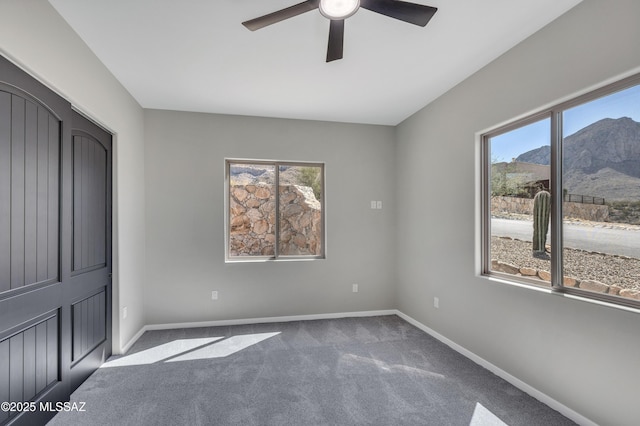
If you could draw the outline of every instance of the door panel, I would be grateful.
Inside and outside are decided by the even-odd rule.
[[[59,377],[58,348],[59,340],[57,335],[58,331],[58,317],[57,312],[52,315],[16,334],[0,343],[0,353],[3,359],[8,361],[0,374],[5,379],[0,381],[0,394],[4,401],[29,401],[39,394],[48,386],[55,383]]]
[[[0,224],[0,252],[2,256],[0,278],[0,290],[5,291],[47,281],[53,282],[58,280],[59,248],[58,244],[59,223],[58,210],[59,190],[59,162],[60,142],[59,121],[53,114],[33,100],[0,90],[0,138],[3,142],[0,154],[0,186],[0,199],[2,212]]]
[[[27,75],[0,56],[0,401],[31,402],[55,402],[68,400],[71,392],[110,354],[111,337],[111,136],[73,111],[69,103]],[[0,425],[42,424],[56,413],[38,410],[34,412],[0,412]],[[81,339],[78,348],[74,347],[76,335]]]
[[[73,246],[73,271],[75,272],[97,267],[106,267],[106,196],[106,185],[107,151],[101,143],[92,137],[78,134],[74,134],[73,138],[74,158],[73,162],[74,172],[74,187],[73,191],[74,207],[73,233],[74,237]]]
[[[74,304],[72,313],[73,317],[73,350],[72,361],[80,359],[94,349],[96,346],[105,341],[106,337],[105,305],[106,301],[106,292],[102,291],[90,297]]]
[[[72,136],[72,180],[73,184],[72,199],[73,208],[71,277],[69,282],[72,322],[71,334],[72,344],[71,386],[73,390],[104,362],[110,351],[111,296],[111,136],[103,130],[74,112]]]
[[[6,92],[0,91],[0,293],[10,289],[11,277],[11,187],[10,185],[12,169],[11,168],[11,98],[11,94]]]

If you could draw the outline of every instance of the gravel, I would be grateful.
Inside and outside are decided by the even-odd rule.
[[[616,285],[625,289],[640,290],[640,259],[631,258],[624,256],[606,254],[566,248],[563,256],[565,276],[576,278],[581,281],[588,280],[594,280],[609,285]],[[491,244],[491,258],[520,268],[527,267],[539,270],[550,271],[550,261],[532,257],[532,243],[506,237],[492,237]]]

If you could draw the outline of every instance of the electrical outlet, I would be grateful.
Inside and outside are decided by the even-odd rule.
[[[372,201],[370,202],[371,206],[371,209],[376,209],[377,207],[377,203],[376,201]]]
[[[358,291],[358,284],[354,283],[353,285],[352,283],[352,291],[353,293],[357,293]]]
[[[378,209],[382,209],[382,201],[376,201],[376,208]]]
[[[128,315],[128,311],[127,307],[123,307],[122,310],[122,318],[125,319],[126,319]]]
[[[214,300],[218,300],[218,291],[212,291],[211,294],[211,299]]]
[[[439,309],[439,299],[438,297],[434,297],[433,303],[434,307],[434,308]]]

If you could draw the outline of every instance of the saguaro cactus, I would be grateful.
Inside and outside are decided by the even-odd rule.
[[[533,216],[533,256],[544,256],[545,254],[546,237],[548,230],[550,217],[551,201],[551,194],[548,192],[543,190],[538,192],[534,197]]]

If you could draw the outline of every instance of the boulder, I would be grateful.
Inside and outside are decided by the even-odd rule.
[[[537,276],[544,281],[549,282],[551,282],[551,276],[550,272],[542,270],[539,270]]]
[[[249,192],[247,191],[242,187],[237,186],[232,189],[232,195],[238,202],[242,202],[243,201],[249,196]]]
[[[626,289],[619,291],[619,296],[633,299],[640,300],[640,291],[627,289]]]
[[[259,220],[253,224],[253,229],[252,229],[255,234],[261,235],[266,234],[269,228],[269,223],[265,220]]]
[[[261,186],[256,189],[255,194],[254,194],[256,198],[263,199],[267,199],[271,197],[271,193],[270,189],[264,186]]]
[[[519,269],[520,274],[521,274],[524,276],[533,276],[537,275],[537,270],[532,268],[527,267],[523,267]]]
[[[580,288],[582,289],[596,292],[605,293],[609,290],[609,286],[606,284],[593,280],[585,280],[580,282],[579,287]]]
[[[491,268],[493,271],[506,273],[509,274],[516,275],[520,273],[519,268],[510,264],[501,262],[496,260],[492,260],[491,264]]]
[[[611,285],[609,288],[609,292],[607,293],[614,295],[619,295],[620,291],[623,290],[622,288],[616,285]]]

